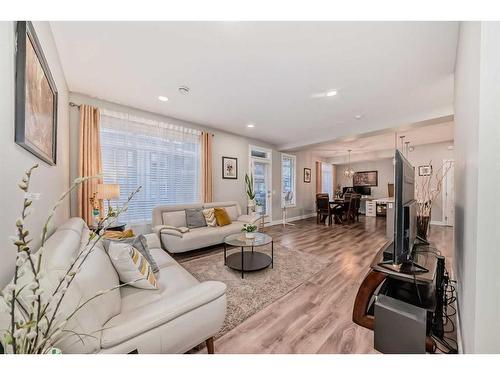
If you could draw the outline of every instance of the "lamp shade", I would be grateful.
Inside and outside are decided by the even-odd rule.
[[[97,187],[97,198],[100,199],[104,199],[109,200],[117,198],[120,196],[120,186],[117,184],[98,184]]]

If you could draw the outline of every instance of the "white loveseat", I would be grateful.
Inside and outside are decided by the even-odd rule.
[[[83,336],[77,337],[71,334],[61,341],[54,344],[65,353],[128,353],[136,351],[140,353],[183,353],[207,340],[207,344],[213,344],[211,338],[217,334],[222,326],[226,312],[226,285],[216,281],[199,282],[168,255],[160,246],[157,235],[147,235],[148,246],[160,269],[156,276],[159,286],[159,290],[148,290],[127,286],[114,290],[99,297],[89,303],[69,321],[68,327]],[[43,250],[42,267],[46,275],[43,280],[42,286],[47,294],[54,290],[59,276],[66,270],[70,260],[87,241],[89,237],[89,229],[81,218],[72,218],[63,225],[48,239]],[[100,291],[109,289],[119,285],[119,278],[101,243],[98,243],[68,290],[63,302],[64,310],[72,310],[77,304],[89,299]],[[4,313],[0,313],[0,330],[9,324]]]
[[[200,204],[178,205],[167,205],[157,206],[153,210],[152,224],[154,229],[162,226],[177,227],[186,227],[186,220],[185,209],[192,208],[211,208],[218,207],[225,208],[232,222],[231,224],[224,226],[194,228],[185,233],[175,232],[168,230],[169,234],[157,229],[163,248],[171,253],[179,253],[223,243],[224,238],[228,235],[241,232],[243,225],[249,223],[254,224],[259,221],[260,217],[256,214],[246,215],[242,215],[240,205],[235,201],[230,201],[226,202],[215,202]]]

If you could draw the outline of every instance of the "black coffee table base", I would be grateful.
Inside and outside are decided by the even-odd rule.
[[[264,253],[252,250],[250,251],[244,251],[244,248],[242,246],[241,250],[228,256],[226,256],[227,249],[224,243],[224,257],[225,265],[234,270],[241,271],[241,277],[244,278],[244,272],[251,272],[261,270],[271,266],[272,269],[273,267],[274,254],[273,243],[271,243],[271,256]]]

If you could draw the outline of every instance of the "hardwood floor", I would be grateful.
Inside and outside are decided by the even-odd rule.
[[[377,353],[373,348],[373,332],[356,325],[351,320],[353,302],[359,286],[368,270],[371,259],[385,242],[385,220],[381,218],[361,217],[360,222],[349,226],[335,225],[331,227],[316,224],[316,218],[293,222],[297,225],[284,228],[280,225],[266,228],[265,231],[273,236],[275,242],[287,247],[322,256],[330,260],[331,264],[300,286],[254,315],[215,342],[215,353]],[[432,227],[430,238],[447,258],[447,267],[451,268],[453,228]]]

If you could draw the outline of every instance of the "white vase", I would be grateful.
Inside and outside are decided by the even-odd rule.
[[[245,237],[248,239],[254,239],[255,237],[255,232],[245,232]]]
[[[249,210],[249,212],[253,212],[255,207],[255,200],[248,199],[247,206]]]

